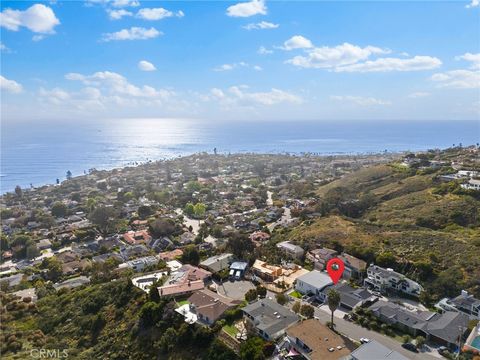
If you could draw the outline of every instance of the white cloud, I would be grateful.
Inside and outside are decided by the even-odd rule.
[[[226,91],[216,88],[211,89],[210,95],[206,97],[206,100],[213,100],[220,101],[221,105],[228,107],[237,106],[244,107],[267,106],[271,106],[283,103],[299,104],[303,102],[303,98],[288,92],[274,88],[269,91],[263,92],[248,92],[248,86],[244,85],[240,85],[238,86],[232,86]]]
[[[474,54],[470,53],[466,53],[463,55],[455,57],[456,60],[464,60],[472,63],[470,67],[472,69],[480,69],[480,53]]]
[[[258,50],[257,49],[257,53],[261,55],[265,55],[272,54],[273,52],[273,50],[270,50],[263,46],[260,46]]]
[[[173,92],[165,89],[156,89],[150,86],[146,85],[139,87],[132,84],[123,76],[117,73],[108,71],[104,71],[102,72],[97,72],[91,75],[84,75],[77,73],[69,73],[65,75],[66,80],[80,81],[85,85],[97,88],[102,88],[109,92],[112,95],[123,95],[131,97],[148,98],[167,98],[173,95]]]
[[[373,54],[381,54],[389,52],[387,50],[372,46],[361,47],[347,43],[346,43],[333,47],[327,47],[329,46],[318,47],[307,51],[307,56],[299,55],[289,60],[286,62],[299,67],[310,68],[330,68],[352,64],[356,63],[369,57]]]
[[[6,91],[12,93],[18,93],[22,92],[23,89],[22,85],[17,82],[13,80],[10,80],[0,75],[0,88],[2,91]]]
[[[155,71],[156,69],[156,67],[151,63],[145,60],[143,60],[138,63],[138,68],[143,71],[148,71],[146,72]]]
[[[480,5],[480,0],[471,0],[470,4],[468,4],[467,3],[466,8],[472,8],[479,7]]]
[[[8,53],[12,51],[4,44],[4,43],[0,41],[0,51],[3,52]]]
[[[39,34],[35,35],[32,37],[32,41],[38,42],[39,41],[43,40],[45,37],[45,35],[37,35]]]
[[[251,68],[258,71],[262,70],[261,66],[255,65],[251,65],[245,62],[236,62],[238,63],[224,64],[223,64],[214,68],[213,71],[220,72],[226,71],[230,71],[239,68]]]
[[[102,40],[106,42],[112,41],[131,40],[143,40],[148,39],[155,38],[163,34],[152,27],[149,29],[141,27],[132,27],[129,29],[123,29],[117,32],[111,33],[107,33],[103,34]]]
[[[115,0],[111,2],[111,6],[119,8],[124,7],[137,7],[140,5],[139,1],[135,0]]]
[[[284,50],[291,51],[289,50],[297,49],[301,49],[312,48],[313,46],[312,42],[308,39],[300,35],[296,35],[285,41],[283,47],[280,47]]]
[[[66,101],[66,100],[70,99],[70,94],[64,90],[60,88],[57,87],[50,90],[47,90],[41,87],[38,94],[48,100],[50,103],[57,104],[61,104],[61,103]]]
[[[427,97],[431,95],[430,93],[426,92],[415,92],[410,94],[409,93],[408,98],[418,98]]]
[[[183,11],[178,11],[177,13],[167,10],[163,8],[143,8],[138,11],[136,17],[146,20],[154,21],[155,20],[160,20],[165,18],[177,16],[178,17],[183,17],[184,15]]]
[[[333,96],[329,97],[333,100],[338,101],[348,102],[361,106],[380,106],[391,105],[391,102],[389,101],[378,99],[372,97],[352,96]]]
[[[227,8],[227,15],[233,17],[248,17],[259,14],[262,15],[267,15],[267,9],[263,0],[253,0],[249,2],[238,3]]]
[[[133,13],[124,9],[121,9],[117,10],[108,10],[107,12],[111,20],[118,20],[124,17],[129,16],[133,16]]]
[[[6,9],[0,13],[0,26],[13,31],[18,31],[20,27],[25,27],[32,31],[32,32],[44,34],[51,34],[55,32],[54,28],[61,23],[51,8],[41,4],[36,4],[23,11],[21,10]]]
[[[247,30],[255,30],[270,29],[274,29],[279,27],[279,24],[275,24],[270,22],[262,21],[258,23],[250,23],[242,27]]]
[[[412,58],[407,59],[393,58],[381,58],[361,63],[357,63],[345,66],[336,67],[335,72],[380,72],[403,71],[411,71],[428,70],[437,68],[442,64],[441,60],[435,57],[425,56],[415,56]]]
[[[439,87],[445,87],[461,89],[473,89],[480,88],[480,71],[459,70],[446,71],[448,72],[438,73],[434,74],[430,79],[439,83]]]

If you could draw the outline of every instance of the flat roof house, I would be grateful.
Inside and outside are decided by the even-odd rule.
[[[225,254],[216,255],[209,258],[201,262],[200,265],[201,266],[207,269],[213,273],[216,273],[229,268],[231,263],[233,259],[233,254],[229,253],[223,253]]]
[[[256,259],[252,267],[252,270],[254,274],[262,279],[267,281],[272,282],[278,278],[282,273],[282,268],[278,266],[274,265],[271,265],[263,261]]]
[[[308,319],[297,324],[290,326],[286,331],[289,342],[293,348],[305,358],[309,360],[334,360],[342,358],[348,355],[355,347],[353,343],[348,339],[341,336],[331,330],[316,319]],[[374,358],[369,359],[373,360]]]
[[[362,345],[356,349],[348,356],[343,360],[373,360],[371,359],[380,360],[408,360],[408,358],[376,341],[377,340],[371,340],[371,341]]]
[[[475,298],[473,295],[468,294],[468,291],[462,290],[460,295],[452,299],[445,298],[439,301],[435,306],[440,312],[447,311],[458,311],[463,313],[469,316],[473,320],[480,320],[480,300]]]
[[[367,268],[367,276],[364,280],[364,286],[373,290],[381,292],[385,292],[391,290],[404,293],[409,295],[418,297],[423,289],[421,285],[401,274],[396,272],[389,268],[386,269],[372,264]]]
[[[304,295],[315,296],[319,300],[323,302],[326,298],[326,294],[322,292],[325,288],[333,284],[332,280],[327,273],[321,272],[317,270],[314,270],[310,272],[301,276],[296,279],[295,289]]]
[[[304,254],[304,249],[299,246],[295,245],[288,241],[285,241],[281,242],[276,245],[279,249],[283,250],[286,254],[292,257],[297,259],[301,258]]]
[[[248,305],[242,309],[246,319],[251,322],[260,336],[267,340],[276,340],[285,333],[285,329],[299,320],[299,316],[288,309],[269,299],[261,299]]]

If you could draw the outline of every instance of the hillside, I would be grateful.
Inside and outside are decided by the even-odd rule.
[[[472,192],[462,191],[458,184],[440,182],[436,172],[427,174],[420,171],[413,171],[394,165],[379,165],[354,172],[317,189],[316,193],[321,199],[315,210],[323,213],[322,217],[307,221],[289,233],[288,238],[306,245],[321,244],[346,250],[368,261],[395,268],[418,280],[427,288],[434,299],[448,295],[453,295],[464,288],[480,296],[480,221],[479,217],[480,201]]]

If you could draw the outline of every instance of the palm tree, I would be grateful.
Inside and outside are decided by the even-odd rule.
[[[331,324],[332,330],[334,327],[334,312],[338,307],[340,303],[341,297],[340,299],[340,294],[337,290],[333,289],[330,289],[327,295],[328,306],[331,311]]]

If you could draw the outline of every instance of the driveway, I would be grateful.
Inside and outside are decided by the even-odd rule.
[[[256,288],[251,282],[242,280],[243,281],[227,281],[229,280],[223,282],[223,284],[217,284],[217,290],[220,294],[233,299],[238,300],[244,300],[245,293],[249,290]]]

